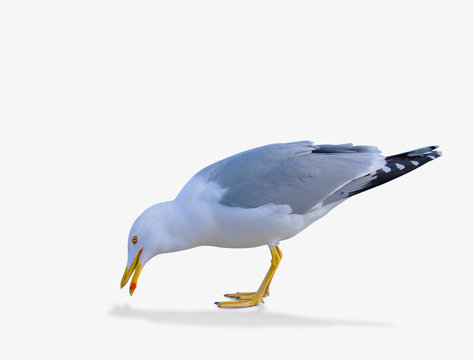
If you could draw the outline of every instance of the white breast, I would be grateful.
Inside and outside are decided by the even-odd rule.
[[[177,202],[186,210],[188,223],[186,227],[195,237],[195,246],[204,245],[232,248],[241,248],[254,247],[269,244],[276,244],[281,240],[290,238],[324,215],[339,203],[323,207],[315,207],[311,212],[304,215],[292,214],[291,206],[270,204],[256,208],[248,209],[223,205],[219,201],[225,192],[217,183],[208,183],[204,186],[195,178],[192,187],[188,187],[184,197],[178,197]]]

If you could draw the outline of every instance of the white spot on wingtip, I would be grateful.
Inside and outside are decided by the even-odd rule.
[[[411,160],[411,163],[416,166],[420,165],[419,164],[419,162],[414,160]]]
[[[435,157],[431,155],[428,155],[429,158],[433,160],[435,159]]]
[[[400,170],[402,170],[406,167],[404,165],[397,163],[395,163],[396,167]]]
[[[392,169],[387,166],[383,166],[382,169],[385,173],[389,173],[391,170]]]

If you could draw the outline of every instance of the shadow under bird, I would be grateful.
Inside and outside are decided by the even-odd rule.
[[[351,144],[331,145],[316,145],[308,140],[289,143],[268,145],[243,152],[217,162],[205,168],[192,177],[173,201],[156,204],[144,211],[132,225],[128,239],[128,260],[121,284],[122,289],[131,277],[130,296],[135,291],[138,279],[143,267],[150,259],[159,254],[173,252],[200,246],[214,246],[228,248],[246,248],[268,245],[272,256],[270,268],[256,292],[241,292],[226,294],[230,301],[216,302],[219,307],[228,308],[258,306],[269,293],[269,286],[282,257],[278,242],[291,238],[351,196],[378,186],[416,169],[441,155],[436,146],[430,146],[391,156],[384,157],[375,146],[355,146]]]

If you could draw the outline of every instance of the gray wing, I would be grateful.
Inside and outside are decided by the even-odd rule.
[[[385,163],[384,158],[376,147],[368,146],[355,146],[351,144],[335,145],[315,145],[311,142],[305,141],[293,143],[269,145],[244,152],[218,162],[202,170],[199,174],[207,177],[207,181],[212,181],[217,183],[226,190],[220,202],[225,205],[233,207],[254,208],[270,203],[285,205],[289,205],[293,213],[302,214],[308,211],[338,189],[353,180],[381,168]]]

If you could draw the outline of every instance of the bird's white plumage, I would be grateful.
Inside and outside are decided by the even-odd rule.
[[[143,261],[159,253],[176,251],[203,245],[234,248],[254,247],[266,244],[276,244],[282,240],[290,238],[321,217],[345,199],[323,204],[324,199],[354,179],[373,172],[385,165],[385,159],[375,147],[355,147],[350,144],[338,145],[315,145],[311,142],[304,141],[295,143],[269,145],[238,154],[209,166],[198,173],[186,184],[175,200],[155,205],[145,211],[137,220],[130,231],[130,235],[141,233],[141,237],[151,244],[148,248],[152,249],[148,255],[143,252]]]

